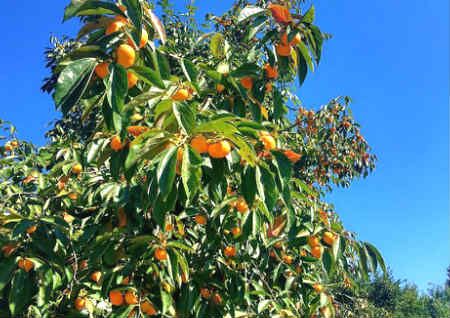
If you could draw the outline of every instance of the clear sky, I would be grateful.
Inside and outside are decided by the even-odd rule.
[[[381,251],[396,277],[414,282],[425,291],[429,282],[440,285],[445,279],[445,269],[450,263],[449,216],[449,155],[449,9],[447,0],[420,1],[402,0],[361,1],[357,0],[323,1],[316,0],[317,21],[324,31],[335,36],[325,44],[322,64],[298,92],[305,105],[316,108],[337,95],[348,95],[352,97],[354,115],[361,124],[363,133],[379,158],[377,169],[369,178],[356,182],[348,189],[338,189],[330,196],[348,229],[359,233],[361,239],[374,243]],[[28,1],[6,1],[2,6],[3,39],[0,43],[1,51],[0,94],[3,101],[0,107],[0,117],[14,122],[19,129],[20,137],[42,145],[45,141],[43,136],[49,122],[57,116],[50,97],[40,92],[41,81],[47,74],[44,64],[43,50],[48,45],[49,35],[75,34],[76,22],[61,24],[63,9],[68,1],[41,0],[30,7]],[[229,5],[231,0],[212,1],[196,0],[202,14],[209,10],[220,15]],[[174,0],[179,4],[186,1]]]

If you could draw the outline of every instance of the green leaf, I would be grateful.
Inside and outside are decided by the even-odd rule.
[[[117,64],[113,64],[111,68],[111,74],[110,74],[107,86],[107,93],[108,101],[112,109],[115,113],[121,114],[124,104],[125,99],[128,89],[128,84],[127,73],[126,69],[121,66]]]
[[[385,274],[387,273],[387,271],[385,263],[383,258],[381,254],[375,246],[367,242],[364,242],[364,244],[368,251],[371,256],[376,258],[376,260],[379,265]]]
[[[176,174],[177,156],[178,147],[173,147],[167,150],[163,158],[159,163],[157,169],[157,176],[159,187],[159,192],[163,199],[167,198],[172,189]]]
[[[304,82],[308,71],[308,66],[303,54],[300,53],[299,55],[297,52],[297,68],[299,83],[300,87]]]
[[[115,311],[111,313],[112,314],[107,317],[114,318],[128,318],[131,312],[134,308],[133,306],[125,306],[122,308],[115,309]]]
[[[101,1],[85,1],[84,3],[78,4],[73,4],[73,3],[66,7],[63,22],[73,17],[77,16],[100,15],[106,14],[115,15],[115,14],[124,16],[123,12],[118,8],[118,6],[112,3]]]
[[[135,165],[140,156],[142,150],[140,146],[135,144],[131,144],[127,155],[124,166],[126,171],[127,171],[133,168]]]
[[[254,201],[257,189],[256,182],[255,168],[254,167],[246,166],[242,174],[241,181],[242,179],[241,185],[242,193],[245,200],[248,204],[250,206],[252,206]]]
[[[265,299],[267,300],[262,300],[258,303],[257,312],[260,314],[261,313],[268,308],[268,306],[273,302],[270,300]]]
[[[332,272],[333,274],[334,266],[334,261],[331,255],[330,250],[327,249],[323,254],[322,259],[323,264],[327,274],[331,276]]]
[[[27,220],[25,219],[16,224],[16,225],[14,228],[12,235],[14,238],[20,235],[21,234],[25,233],[25,232],[29,227],[33,225],[34,222],[30,221],[32,220]]]
[[[158,64],[158,68],[162,78],[166,80],[169,80],[171,76],[170,64],[165,54],[161,53],[161,51],[160,50],[156,50],[156,55]]]
[[[234,77],[254,76],[257,77],[260,75],[261,69],[257,64],[253,63],[246,63],[237,68],[236,70],[232,71],[230,75]]]
[[[164,289],[161,289],[161,293],[162,309],[162,313],[164,314],[168,312],[172,306],[173,302],[173,299],[171,295],[163,290]]]
[[[311,57],[307,47],[306,46],[303,42],[300,42],[297,46],[298,50],[300,53],[311,71],[314,71],[314,65]]]
[[[238,17],[238,23],[241,23],[249,19],[266,13],[267,12],[266,9],[256,6],[251,6],[251,5],[242,9]]]
[[[238,134],[223,133],[224,137],[228,139],[233,142],[233,143],[238,149],[239,154],[243,160],[244,160],[251,166],[255,166],[256,156],[254,149],[244,137]]]
[[[302,23],[309,24],[313,23],[315,19],[315,9],[314,5],[311,5],[311,6],[308,10],[304,15],[301,20]]]
[[[369,274],[369,270],[367,261],[367,257],[365,249],[362,246],[358,245],[357,246],[357,251],[359,258],[360,272],[363,277],[366,281],[369,279],[368,272]]]
[[[105,142],[107,145],[109,142],[109,140],[105,139],[100,139],[94,141],[88,145],[87,158],[86,156],[87,163],[91,163],[95,161],[98,157],[98,156],[101,151],[105,146]]]
[[[11,280],[13,271],[16,269],[17,265],[15,259],[16,258],[11,257],[3,260],[0,264],[0,293],[10,281]]]
[[[148,67],[142,66],[133,66],[132,70],[138,77],[140,79],[150,85],[154,85],[162,89],[166,89],[166,86],[163,81],[160,74],[156,71]]]
[[[49,303],[52,292],[53,286],[53,270],[47,266],[44,266],[44,267],[40,269],[45,269],[45,270],[40,281],[38,294],[37,301],[37,306],[42,307]]]
[[[238,132],[237,128],[231,123],[229,118],[218,118],[220,119],[215,119],[207,121],[195,127],[194,128],[194,132],[197,133],[212,133],[233,134]]]
[[[212,55],[217,58],[221,58],[225,56],[225,51],[226,41],[224,36],[220,33],[216,33],[211,39],[210,48]]]
[[[13,317],[19,316],[25,309],[31,300],[32,294],[32,283],[30,282],[30,278],[29,273],[22,270],[18,270],[15,274],[11,284],[11,288],[9,294],[9,308]]]
[[[273,117],[274,119],[278,119],[282,118],[282,116],[288,112],[287,108],[283,101],[283,98],[280,91],[278,89],[274,89],[273,97],[274,109]]]
[[[54,98],[56,106],[66,113],[80,100],[88,85],[94,69],[97,63],[95,59],[91,58],[85,58],[72,62],[64,68],[58,78],[55,89]]]
[[[181,59],[180,61],[182,69],[185,75],[189,82],[196,83],[197,83],[197,79],[199,72],[197,69],[197,68],[194,63],[193,63],[189,60],[185,59]]]
[[[287,185],[290,180],[292,173],[292,165],[288,158],[281,152],[277,151],[273,151],[272,153],[275,159],[274,163],[278,171],[278,174],[276,174],[280,177],[283,187],[283,188]]]
[[[140,43],[142,32],[143,9],[139,0],[123,0],[123,4],[126,6],[127,10],[127,14],[134,25],[136,29],[136,32],[133,32],[133,39],[135,43]]]
[[[311,25],[310,27],[315,44],[314,47],[314,51],[316,60],[316,64],[319,64],[321,57],[322,47],[324,39],[323,36],[322,32],[320,30],[317,26]]]
[[[194,127],[195,123],[195,115],[192,109],[188,103],[173,103],[173,112],[177,120],[178,124],[183,131],[184,132],[189,135],[192,131]]]
[[[188,145],[185,145],[183,156],[182,169],[182,180],[188,201],[189,201],[194,197],[201,185],[201,181],[202,173],[201,167],[202,159],[200,155]]]
[[[184,250],[190,252],[194,251],[193,250],[192,248],[182,242],[178,241],[169,241],[166,246],[169,247],[173,247],[177,249]]]
[[[273,175],[266,167],[262,166],[256,166],[256,182],[259,196],[260,196],[269,211],[272,211],[275,205],[277,198],[276,183]]]

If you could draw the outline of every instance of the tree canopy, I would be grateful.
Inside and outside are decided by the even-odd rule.
[[[42,88],[52,95],[61,117],[47,134],[48,144],[39,148],[19,138],[11,124],[1,121],[6,141],[0,148],[0,316],[25,317],[237,317],[332,317],[344,308],[337,292],[385,266],[381,255],[372,244],[360,241],[344,227],[332,205],[324,201],[325,194],[335,186],[347,187],[355,178],[367,176],[375,167],[375,157],[352,116],[349,97],[335,97],[318,109],[308,109],[294,91],[320,63],[323,44],[329,37],[315,23],[315,8],[300,1],[238,1],[222,16],[208,15],[204,25],[198,25],[194,6],[188,6],[186,14],[176,14],[168,1],[156,3],[141,0],[103,1],[84,0],[70,2],[64,13],[64,20],[80,18],[80,32],[71,39],[52,40],[53,46],[46,51],[50,73]]]

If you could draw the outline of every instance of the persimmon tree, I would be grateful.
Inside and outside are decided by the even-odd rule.
[[[13,126],[2,121],[4,142],[0,149],[0,317],[244,317],[332,317],[340,307],[335,293],[384,266],[383,260],[374,245],[357,240],[353,234],[345,230],[332,206],[324,201],[324,196],[335,186],[348,186],[353,179],[367,175],[374,167],[375,159],[351,114],[348,97],[337,97],[317,110],[306,110],[294,90],[320,62],[323,41],[329,38],[314,23],[315,7],[304,8],[302,1],[255,2],[239,0],[222,16],[209,15],[205,25],[198,26],[191,6],[186,15],[176,15],[167,0],[157,5],[143,0],[102,1],[74,1],[66,7],[64,19],[80,18],[81,28],[75,39],[51,42],[55,45],[46,52],[51,73],[42,89],[52,94],[61,118],[47,134],[48,144],[38,148],[18,138]]]

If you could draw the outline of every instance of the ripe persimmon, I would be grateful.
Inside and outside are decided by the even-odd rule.
[[[236,248],[233,246],[228,246],[224,248],[224,252],[223,250],[225,256],[231,258],[236,256]]]
[[[276,79],[278,76],[278,70],[276,66],[273,66],[268,63],[266,64],[265,64],[264,68],[266,75],[267,78],[270,79]]]
[[[241,86],[248,90],[251,90],[253,87],[253,78],[248,76],[247,76],[240,79]]]
[[[316,284],[313,284],[313,288],[317,293],[321,293],[324,289],[322,285],[318,283],[314,283]]]
[[[109,299],[112,305],[115,306],[120,306],[124,304],[124,298],[122,292],[118,290],[114,290],[109,292]]]
[[[223,92],[225,90],[225,86],[224,85],[219,83],[219,84],[216,85],[216,90],[219,94]]]
[[[308,245],[311,247],[319,246],[320,244],[320,240],[315,236],[310,236],[308,239]]]
[[[189,90],[185,88],[180,88],[175,91],[175,93],[171,96],[172,100],[177,101],[185,101],[189,99],[191,97],[190,94]]]
[[[240,198],[236,200],[235,205],[236,210],[242,214],[244,214],[248,212],[249,208],[244,198],[240,197]]]
[[[323,240],[327,245],[332,246],[334,243],[336,239],[336,238],[335,234],[327,231],[323,235]]]
[[[138,82],[138,78],[134,72],[128,71],[127,73],[128,89],[130,89],[134,87],[137,83]]]
[[[130,126],[128,127],[127,128],[127,132],[135,137],[137,137],[146,132],[149,130],[149,127],[143,126]]]
[[[115,21],[114,21],[108,25],[105,31],[105,35],[109,35],[115,33],[119,31],[123,28],[124,28],[126,24],[123,21],[117,20]]]
[[[199,153],[201,154],[209,152],[208,151],[208,143],[206,138],[202,135],[198,135],[193,138],[192,139],[190,143],[191,147]]]
[[[83,169],[81,164],[77,163],[78,164],[73,165],[71,170],[72,172],[73,173],[77,175],[81,173],[82,172],[82,168]]]
[[[143,313],[147,315],[152,316],[157,314],[157,312],[153,305],[153,304],[146,300],[140,304],[140,308]]]
[[[5,151],[10,152],[14,149],[11,145],[10,143],[6,143],[4,147]]]
[[[33,234],[37,229],[37,225],[31,225],[33,226],[28,227],[26,231],[29,235]]]
[[[240,227],[233,227],[231,231],[231,232],[235,237],[240,235],[241,234],[241,230]]]
[[[101,79],[103,79],[107,77],[109,73],[109,66],[110,64],[106,62],[101,62],[103,63],[99,63],[95,68],[95,74]]]
[[[315,258],[320,259],[322,255],[323,251],[323,250],[322,246],[315,246],[311,248],[311,253]]]
[[[128,24],[129,22],[127,18],[121,15],[118,15],[114,17],[114,21],[121,22],[125,24]]]
[[[207,221],[207,219],[204,215],[198,214],[195,217],[195,222],[200,225],[206,225]]]
[[[292,21],[292,17],[290,13],[288,8],[286,6],[275,4],[269,3],[268,8],[271,12],[272,16],[276,22],[284,24],[288,24]]]
[[[286,57],[291,56],[292,51],[292,47],[289,45],[277,44],[276,47],[276,52],[279,56]]]
[[[71,201],[76,201],[78,198],[78,193],[76,192],[72,192],[68,194],[69,199],[73,200]]]
[[[167,256],[167,251],[163,248],[157,248],[154,253],[155,258],[159,261],[163,261],[167,260],[168,254]]]
[[[27,258],[22,258],[18,260],[18,267],[24,270],[26,271],[24,272],[30,272],[34,267],[34,262]]]
[[[125,294],[125,300],[126,304],[131,305],[139,304],[138,303],[138,298],[135,292],[133,291],[127,291]]]
[[[295,153],[294,151],[290,150],[286,150],[285,152],[284,150],[284,155],[293,163],[295,163],[301,159],[301,154]]]
[[[110,145],[111,149],[117,152],[118,151],[122,150],[123,146],[120,136],[116,135],[112,136],[114,137],[111,137]]]
[[[90,279],[96,283],[100,283],[98,282],[100,281],[102,277],[102,273],[100,271],[96,271],[94,272],[90,275]]]
[[[81,311],[85,308],[86,304],[86,302],[85,298],[79,297],[77,297],[74,302],[74,307],[75,305],[76,310]]]
[[[282,258],[283,262],[289,265],[293,263],[294,258],[292,256],[288,255],[283,255]]]
[[[126,44],[122,44],[117,48],[116,53],[116,59],[117,63],[126,68],[130,67],[134,64],[136,59],[136,55],[135,51],[130,45]]]
[[[231,146],[229,142],[225,140],[223,140],[218,142],[212,143],[208,145],[208,152],[209,156],[216,159],[225,158],[231,151]]]
[[[264,146],[264,148],[266,151],[270,151],[276,148],[276,142],[273,136],[269,135],[264,135],[260,137],[260,139]]]

